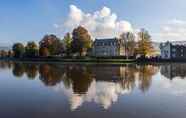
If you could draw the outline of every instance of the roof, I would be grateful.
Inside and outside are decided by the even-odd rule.
[[[171,41],[172,45],[186,45],[186,41],[172,41],[172,43]]]
[[[94,44],[103,43],[114,42],[118,43],[119,39],[118,41],[117,38],[108,38],[106,39],[95,39]]]
[[[172,41],[170,42],[168,41],[160,44],[166,45],[169,44],[177,46],[186,46],[186,41]]]
[[[162,43],[161,42],[160,49],[162,49],[168,45],[171,45],[172,47],[179,48],[186,48],[186,46],[185,41],[176,41],[172,42],[166,41],[168,42]]]

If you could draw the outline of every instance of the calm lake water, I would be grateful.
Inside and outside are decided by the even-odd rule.
[[[48,63],[24,63],[6,62],[0,61],[0,118],[74,118],[72,117],[81,118],[126,118],[186,118],[186,64],[182,63],[147,65],[137,65],[133,64],[125,65],[78,65],[54,63],[46,64]]]

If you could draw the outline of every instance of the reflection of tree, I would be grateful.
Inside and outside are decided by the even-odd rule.
[[[95,76],[97,82],[98,81],[110,81],[121,84],[124,90],[132,90],[135,86],[136,79],[139,79],[139,85],[141,90],[144,91],[148,90],[151,84],[152,76],[157,73],[158,69],[157,66],[151,65],[138,65],[140,66],[133,64],[125,64],[127,65],[119,66],[96,66],[91,68],[93,68],[93,72]]]
[[[23,76],[25,71],[24,64],[20,63],[14,63],[13,69],[12,72],[14,76],[18,77],[22,77]]]
[[[65,71],[63,78],[62,78],[64,86],[66,89],[70,89],[72,81],[72,80],[68,78],[67,73],[68,75],[68,66],[67,68],[66,66]]]
[[[92,81],[92,79],[90,71],[89,72],[88,68],[79,66],[71,66],[73,67],[69,67],[67,71],[67,75],[68,79],[70,79],[71,80],[74,93],[79,94],[86,93]]]
[[[26,74],[29,79],[35,79],[38,73],[38,69],[36,64],[25,64],[25,70]]]
[[[12,72],[14,76],[18,77],[22,77],[24,74],[25,73],[27,75],[28,79],[35,79],[37,75],[38,71],[38,66],[36,64],[30,63],[24,63],[14,62],[16,63],[11,63],[13,64],[13,68]]]
[[[140,88],[143,92],[147,91],[150,87],[152,79],[152,76],[157,73],[158,69],[156,66],[150,65],[140,65],[138,69],[139,69],[139,83],[140,81],[139,85],[140,83]]]
[[[3,69],[9,68],[9,70],[12,66],[12,62],[6,61],[0,61],[0,68]]]
[[[121,82],[123,89],[126,89],[130,90],[134,88],[135,86],[135,80],[136,66],[134,65],[128,65],[124,67],[119,67],[122,68],[123,72],[122,70],[122,75],[124,75],[124,77],[122,77],[122,82]]]
[[[3,62],[4,61],[0,62],[0,68],[4,69],[5,68],[13,68],[12,71],[13,75],[17,77],[22,77],[25,73],[29,79],[33,79],[36,78],[39,68],[39,78],[45,85],[50,86],[54,86],[62,81],[66,89],[68,89],[72,87],[74,93],[77,94],[85,94],[88,90],[90,85],[93,80],[94,77],[97,83],[99,81],[106,82],[113,82],[119,84],[122,88],[124,90],[130,90],[130,91],[137,85],[135,84],[139,84],[139,88],[144,92],[148,90],[151,85],[152,77],[153,75],[157,73],[158,69],[158,66],[152,65],[140,65],[128,64],[121,66],[88,66],[68,65],[46,64],[25,63]],[[186,68],[186,64],[171,64],[171,67],[170,65],[166,66],[161,66],[161,73],[166,74],[163,70],[168,70],[170,71],[172,76],[178,76],[185,77]],[[135,82],[137,81],[138,83]]]
[[[61,80],[63,75],[63,70],[62,72],[61,68],[57,68],[57,67],[53,65],[44,64],[40,65],[39,69],[40,75],[40,79],[45,85],[50,86],[54,86],[58,83],[62,81]]]

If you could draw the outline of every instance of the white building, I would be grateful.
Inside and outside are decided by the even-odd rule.
[[[165,42],[167,43],[162,44],[164,43],[160,44],[161,56],[162,59],[170,59],[171,57],[171,43],[169,42]]]
[[[121,44],[119,40],[120,39],[114,38],[110,38],[112,39],[96,39],[94,42],[92,52],[93,56],[98,56],[96,57],[103,56],[124,56],[124,48]]]
[[[182,43],[173,42],[169,43],[171,42],[165,42],[167,43],[163,43],[160,45],[161,53],[161,58],[164,59],[186,59],[186,45],[184,43],[180,44]]]

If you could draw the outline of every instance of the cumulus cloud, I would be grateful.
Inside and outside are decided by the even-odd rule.
[[[62,25],[58,24],[55,24],[55,27],[59,29],[63,29],[62,33],[63,32],[70,32],[76,27],[80,25],[81,25],[88,29],[90,33],[93,37],[98,38],[114,37],[118,36],[120,33],[129,31],[133,33],[133,29],[131,23],[127,21],[123,20],[118,21],[117,14],[113,13],[112,12],[110,8],[104,6],[101,10],[93,12],[94,13],[86,13],[81,10],[81,9],[74,5],[70,5],[70,11],[68,16],[64,23]]]
[[[155,34],[154,37],[159,40],[162,41],[162,40],[167,41],[167,40],[172,41],[177,41],[186,40],[185,38],[186,36],[186,21],[182,20],[174,19],[169,21],[161,27],[160,32]]]

